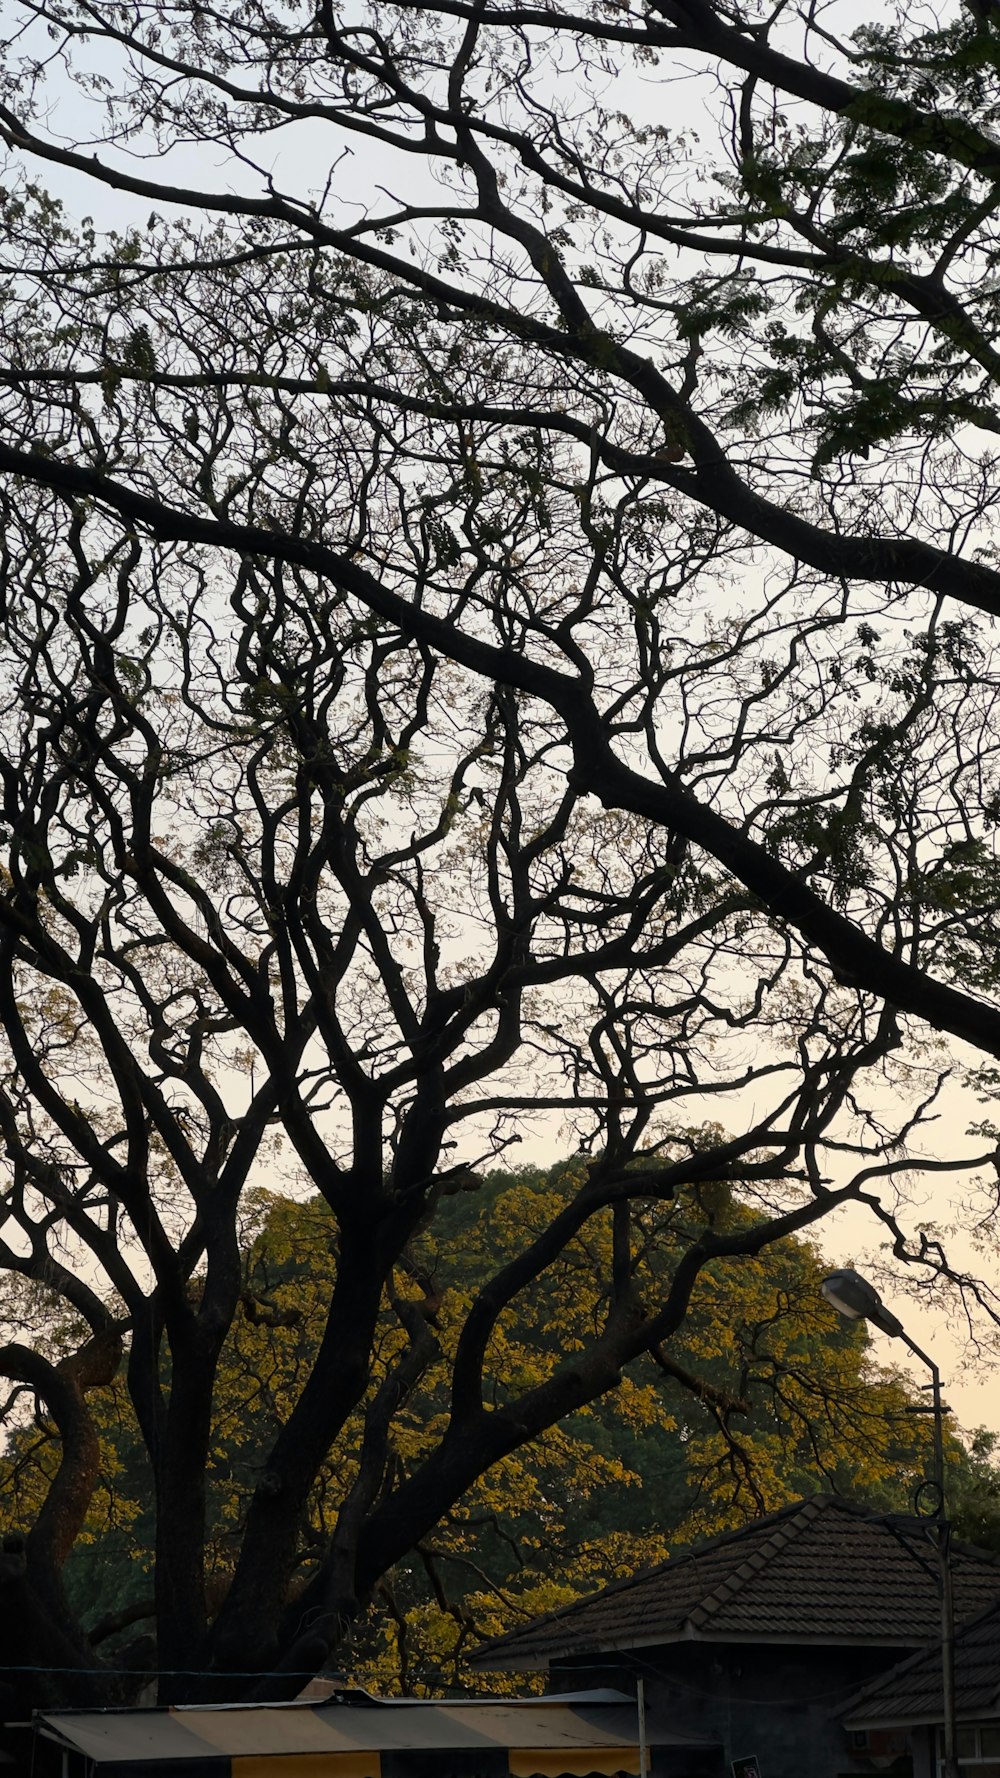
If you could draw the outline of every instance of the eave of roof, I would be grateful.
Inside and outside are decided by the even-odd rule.
[[[848,1634],[794,1634],[742,1633],[737,1640],[732,1633],[701,1632],[685,1624],[676,1634],[652,1636],[648,1638],[633,1637],[615,1640],[610,1637],[591,1649],[574,1646],[563,1651],[551,1649],[542,1657],[512,1656],[506,1661],[476,1657],[476,1664],[492,1671],[548,1671],[553,1661],[581,1659],[614,1655],[625,1654],[638,1649],[665,1648],[691,1642],[720,1646],[770,1646],[786,1648],[803,1646],[824,1647],[869,1647],[904,1648],[910,1645],[910,1639],[901,1635],[874,1636],[866,1633]]]

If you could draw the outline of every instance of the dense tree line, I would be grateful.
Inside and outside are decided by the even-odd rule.
[[[383,1690],[433,1690],[468,1683],[463,1659],[482,1639],[668,1555],[670,1551],[822,1488],[905,1512],[928,1462],[930,1431],[911,1390],[872,1363],[863,1328],[832,1327],[818,1288],[826,1265],[809,1243],[791,1237],[754,1260],[708,1267],[678,1339],[646,1359],[621,1386],[494,1467],[380,1583],[366,1620],[354,1626],[337,1659],[354,1679]],[[336,1269],[332,1220],[322,1198],[301,1202],[262,1194],[245,1242],[242,1302],[219,1361],[208,1480],[207,1593],[213,1614],[225,1598],[257,1476],[259,1453],[276,1436],[315,1357]],[[390,1464],[400,1474],[435,1445],[447,1420],[447,1374],[464,1316],[498,1262],[515,1257],[528,1229],[545,1227],[579,1181],[582,1167],[569,1163],[548,1171],[496,1172],[452,1197],[404,1255],[404,1274],[434,1299],[433,1324],[440,1349],[392,1429]],[[155,1523],[148,1461],[123,1380],[116,1377],[90,1399],[101,1450],[93,1496],[63,1579],[94,1647],[136,1672],[155,1661],[152,1576]],[[583,1346],[600,1311],[609,1265],[610,1227],[597,1225],[568,1243],[525,1309],[497,1327],[491,1352],[495,1401],[543,1379],[553,1362]],[[44,1412],[22,1420],[0,1470],[10,1521],[30,1529],[59,1463],[59,1432]],[[320,1466],[308,1503],[293,1594],[331,1534],[364,1445],[363,1417],[356,1413]],[[691,1204],[647,1208],[637,1226],[650,1289],[671,1276]],[[949,1441],[950,1495],[961,1527],[992,1473],[987,1451],[969,1455],[953,1436]],[[80,1332],[36,1302],[49,1355],[75,1348]],[[382,1313],[373,1371],[383,1381],[399,1347],[399,1326]],[[714,1226],[733,1227],[752,1219],[730,1190],[712,1189]]]

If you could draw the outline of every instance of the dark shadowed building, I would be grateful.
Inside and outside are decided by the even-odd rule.
[[[756,1756],[762,1778],[839,1778],[867,1772],[911,1772],[910,1728],[886,1715],[844,1719],[845,1708],[863,1686],[939,1638],[940,1604],[935,1553],[927,1521],[905,1515],[881,1514],[832,1496],[818,1496],[780,1511],[485,1645],[475,1659],[485,1669],[548,1669],[551,1690],[591,1683],[634,1688],[641,1675],[649,1708],[681,1733],[697,1733],[719,1744],[719,1778],[730,1778],[733,1764]],[[1000,1599],[1000,1559],[958,1543],[952,1547],[957,1620],[977,1616]]]
[[[912,1657],[869,1686],[846,1707],[845,1726],[856,1735],[873,1737],[890,1732],[907,1733],[912,1746],[914,1778],[937,1778],[941,1755],[941,1730],[943,1719],[943,1687],[939,1651],[934,1646]],[[969,1778],[1000,1778],[1000,1601],[961,1628],[955,1642],[955,1694],[959,1762]]]

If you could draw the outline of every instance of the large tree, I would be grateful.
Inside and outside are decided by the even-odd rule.
[[[608,1390],[646,1352],[665,1354],[711,1264],[755,1254],[854,1199],[929,1287],[953,1271],[935,1228],[909,1223],[897,1188],[914,1165],[945,1175],[965,1162],[920,1154],[920,1132],[952,1063],[937,1030],[978,1047],[987,1096],[1000,1046],[994,833],[1000,814],[989,618],[1000,606],[991,542],[997,178],[997,40],[990,15],[898,16],[841,39],[834,15],[689,4],[372,6],[366,9],[32,0],[9,30],[0,117],[10,161],[2,207],[6,284],[1,584],[4,620],[0,925],[5,1266],[71,1304],[92,1336],[58,1363],[17,1337],[0,1354],[15,1391],[37,1392],[60,1431],[63,1460],[26,1543],[0,1570],[26,1613],[21,1660],[56,1644],[96,1689],[60,1580],[96,1475],[91,1393],[122,1356],[156,1491],[158,1652],[164,1695],[287,1694],[323,1659],[385,1574],[491,1466]],[[203,1562],[215,1371],[240,1301],[240,1200],[271,1168],[291,1170],[329,1206],[337,1264],[314,1364],[261,1450],[227,1600],[210,1623]],[[544,1113],[567,1121],[587,1166],[468,1306],[451,1364],[448,1414],[432,1447],[391,1464],[392,1425],[435,1352],[436,1289],[405,1263],[414,1238],[451,1194]],[[602,1310],[582,1343],[532,1378],[502,1373],[503,1331],[576,1236],[609,1232]],[[360,1408],[365,1428],[354,1471],[305,1589],[289,1600],[310,1492],[329,1451]],[[660,1203],[682,1205],[685,1242],[654,1289],[644,1270],[643,1216]],[[49,173],[97,213],[109,192],[134,207],[111,233],[46,196]],[[721,1227],[711,1189],[736,1184],[749,1217]],[[388,1369],[372,1364],[386,1308],[400,1329]],[[964,1276],[967,1298],[991,1311],[989,1289]],[[996,1137],[987,1115],[981,1164],[992,1171]],[[702,1135],[710,1103],[732,1134]]]
[[[757,1256],[707,1266],[689,1314],[668,1347],[637,1362],[622,1384],[491,1468],[377,1585],[371,1609],[350,1630],[337,1659],[356,1679],[382,1690],[438,1689],[463,1683],[462,1659],[479,1641],[667,1556],[668,1551],[796,1500],[820,1486],[902,1511],[926,1467],[932,1430],[900,1378],[874,1367],[863,1325],[832,1327],[818,1286],[827,1265],[809,1242],[790,1236]],[[276,1436],[315,1358],[337,1267],[328,1206],[260,1193],[243,1250],[245,1288],[217,1368],[207,1503],[206,1586],[210,1613],[224,1600],[257,1480],[260,1449]],[[436,1352],[390,1428],[387,1462],[401,1472],[434,1448],[448,1419],[448,1387],[455,1346],[472,1302],[498,1265],[517,1258],[528,1230],[541,1231],[561,1208],[568,1174],[581,1181],[583,1162],[550,1169],[492,1172],[476,1191],[457,1192],[415,1237],[404,1258],[407,1269],[433,1281]],[[152,1574],[155,1526],[148,1460],[122,1376],[89,1397],[100,1448],[97,1487],[62,1576],[93,1649],[120,1667],[154,1662]],[[601,1307],[610,1267],[611,1228],[592,1222],[571,1239],[497,1338],[494,1388],[509,1391],[540,1381],[563,1353],[584,1347]],[[60,1462],[59,1430],[43,1409],[16,1428],[0,1466],[9,1522],[30,1530]],[[306,1506],[292,1591],[301,1587],[331,1536],[363,1444],[366,1416],[358,1410],[322,1460]],[[686,1241],[687,1205],[682,1199],[646,1206],[635,1226],[643,1245],[642,1274],[650,1295],[665,1287]],[[951,1501],[988,1503],[989,1460],[948,1438]],[[79,1330],[34,1288],[36,1335],[55,1361],[78,1343]],[[372,1351],[376,1387],[395,1362],[402,1334],[386,1303]],[[732,1228],[756,1219],[736,1193],[715,1186],[715,1225]],[[493,1678],[505,1690],[519,1682],[509,1675]]]

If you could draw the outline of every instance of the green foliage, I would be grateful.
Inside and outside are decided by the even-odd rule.
[[[330,9],[87,5],[11,0],[3,79],[5,307],[0,1027],[6,1266],[47,1281],[104,1333],[112,1286],[156,1478],[163,1666],[175,1673],[195,1643],[216,1677],[324,1658],[361,1589],[375,1591],[358,1668],[409,1687],[451,1676],[468,1639],[649,1557],[818,1483],[901,1503],[927,1444],[898,1378],[872,1371],[859,1336],[826,1325],[810,1247],[767,1239],[876,1192],[898,1255],[988,1307],[989,1285],[960,1273],[896,1196],[950,1066],[920,1021],[1000,1055],[1000,657],[957,601],[995,617],[1000,278],[998,31],[983,7],[810,8],[547,6],[524,36],[488,7],[371,5],[360,28]],[[120,1608],[148,1583],[152,1489],[119,1385],[91,1389],[104,1443],[103,1478],[67,1573],[74,1600]],[[558,1222],[585,1175],[593,1212],[492,1322],[485,1357],[451,1388],[459,1341],[486,1278]],[[462,1183],[454,1155],[503,1156],[538,1114],[598,1163]],[[30,1524],[58,1455],[45,1422],[13,1440],[6,1476],[20,1522]],[[34,182],[39,161],[134,207],[111,233],[80,223]],[[716,1144],[720,1185],[696,1187],[703,1150],[670,1134],[720,1103],[752,1108],[752,1125]],[[238,1306],[235,1222],[263,1177],[292,1180],[306,1204],[260,1200]],[[668,1195],[605,1208],[651,1152],[683,1155]],[[203,1633],[199,1485],[207,1466],[209,1582],[230,1599]],[[171,185],[179,145],[214,188],[203,211]],[[288,1586],[339,1602],[289,1629]],[[745,1251],[707,1266],[669,1314],[721,1230]],[[92,1445],[80,1437],[75,1500],[87,1496]],[[58,1590],[43,1551],[31,1584]]]
[[[750,1260],[714,1263],[703,1274],[681,1337],[622,1377],[619,1388],[492,1468],[381,1585],[344,1658],[358,1678],[382,1689],[429,1690],[459,1682],[463,1655],[478,1639],[577,1598],[686,1544],[821,1488],[901,1509],[929,1458],[928,1426],[908,1412],[908,1389],[894,1373],[873,1367],[863,1331],[834,1320],[818,1294],[825,1263],[810,1243],[792,1238]],[[324,1203],[259,1194],[246,1247],[243,1309],[223,1353],[210,1454],[209,1598],[223,1599],[256,1476],[256,1453],[281,1426],[313,1362],[337,1259],[337,1235]],[[393,1282],[399,1296],[430,1304],[438,1353],[393,1423],[391,1469],[398,1480],[437,1444],[447,1424],[449,1366],[458,1332],[478,1288],[558,1212],[580,1179],[580,1162],[492,1174],[442,1198],[435,1219],[415,1237]],[[152,1523],[148,1472],[121,1381],[90,1398],[102,1434],[102,1476],[85,1531],[66,1568],[68,1591],[89,1622],[139,1602],[150,1589]],[[585,1346],[602,1311],[611,1261],[611,1217],[590,1224],[497,1327],[488,1357],[494,1405],[529,1390]],[[706,1218],[717,1231],[750,1224],[753,1214],[728,1187],[713,1186],[672,1205],[649,1203],[638,1211],[633,1233],[642,1250],[637,1287],[650,1298],[665,1291],[689,1224]],[[329,1538],[356,1472],[366,1403],[362,1405],[316,1479],[300,1553],[300,1577],[307,1578],[315,1550]],[[57,1452],[51,1436],[33,1426],[14,1437],[2,1469],[14,1521],[29,1526]],[[378,1334],[369,1403],[404,1343],[399,1318],[387,1301]],[[987,1444],[959,1467],[966,1518],[985,1501]]]
[[[983,1548],[1000,1551],[1000,1464],[997,1459],[998,1433],[980,1426],[973,1435],[968,1447],[960,1450],[948,1481],[948,1513],[958,1536]]]

